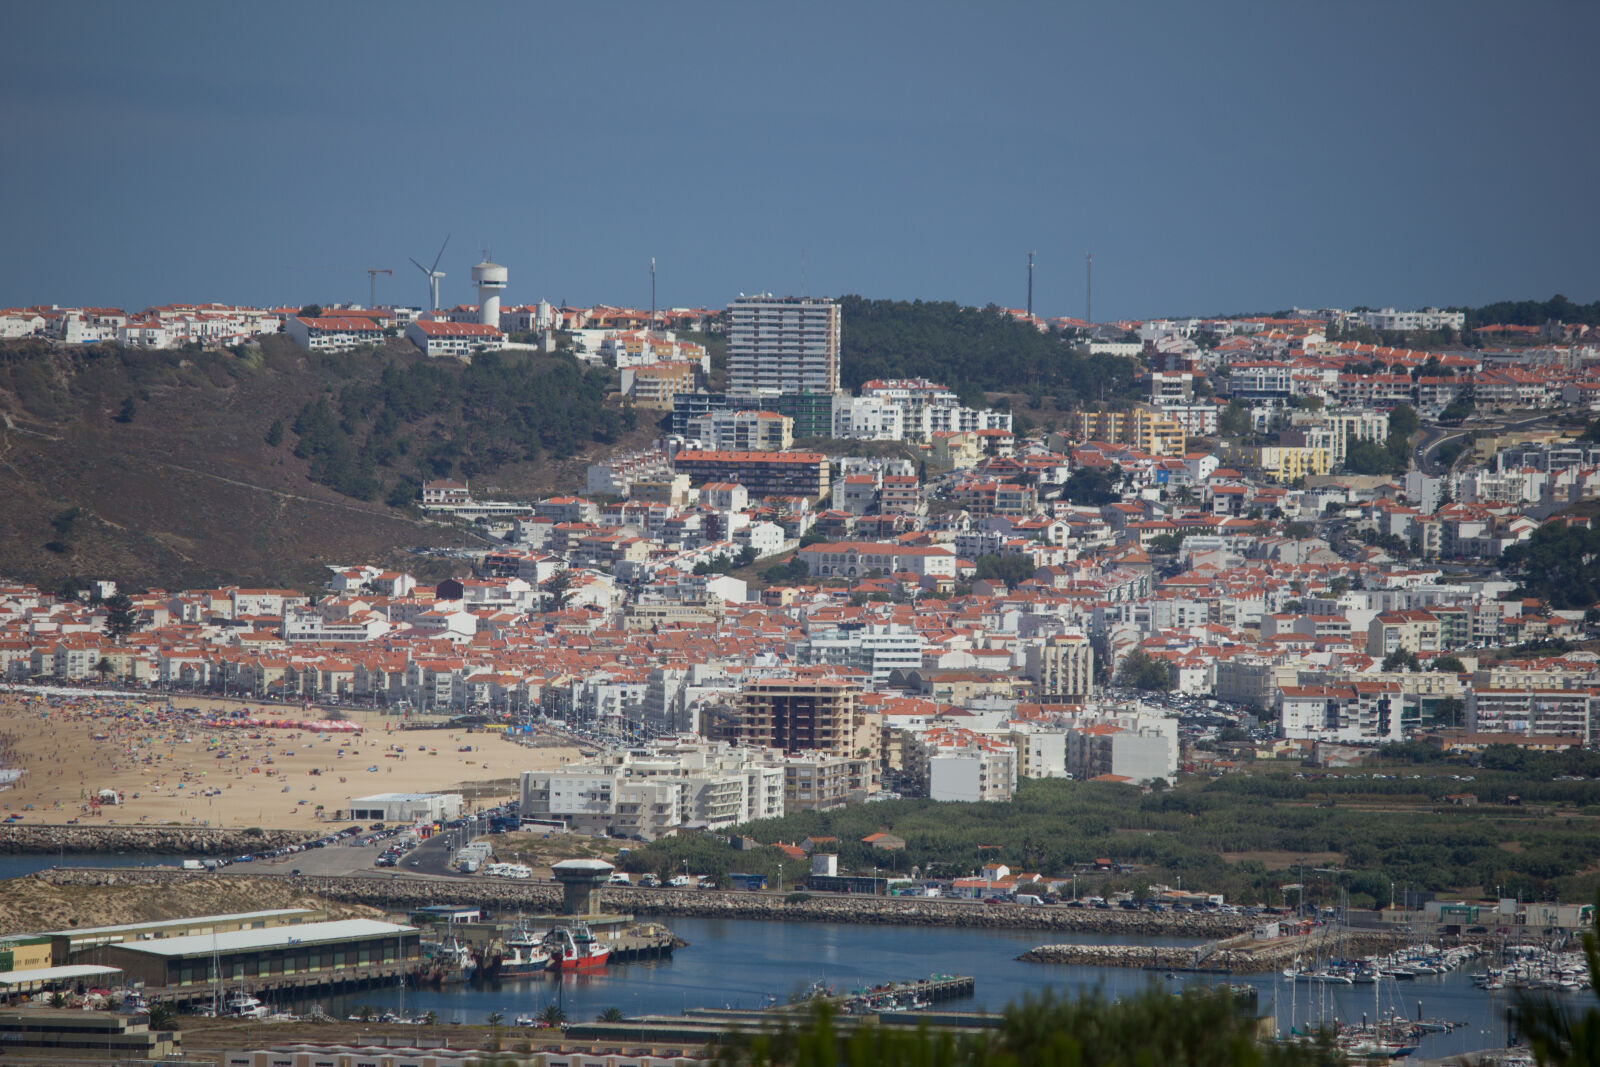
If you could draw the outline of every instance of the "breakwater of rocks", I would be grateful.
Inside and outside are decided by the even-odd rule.
[[[24,823],[0,824],[0,854],[43,854],[66,853],[142,852],[179,856],[211,857],[230,856],[271,849],[305,840],[309,836],[305,831],[249,829],[232,829],[168,826],[83,826],[56,824],[30,824]]]
[[[1298,955],[1310,955],[1316,952],[1315,937],[1288,937],[1256,942],[1238,937],[1207,946],[1163,946],[1084,944],[1056,944],[1039,946],[1017,957],[1021,961],[1094,967],[1111,967],[1246,974],[1268,973],[1279,969]],[[1346,934],[1341,938],[1340,952],[1347,955],[1363,955],[1388,951],[1395,947],[1395,932],[1364,934]]]
[[[1240,916],[999,905],[990,905],[924,898],[898,898],[818,894],[788,900],[784,895],[729,891],[650,889],[610,887],[603,891],[603,910],[644,916],[712,918],[980,928],[1015,928],[1114,935],[1211,939],[1231,937],[1249,928],[1250,919]],[[296,890],[334,901],[400,910],[441,903],[477,905],[500,913],[554,911],[561,906],[561,887],[551,883],[472,879],[441,879],[400,875],[365,874],[339,877],[284,876]],[[56,885],[163,884],[175,879],[245,877],[246,871],[200,874],[173,869],[103,870],[70,867],[38,874]]]

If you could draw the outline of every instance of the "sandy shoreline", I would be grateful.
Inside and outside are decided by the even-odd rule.
[[[319,733],[302,729],[206,727],[192,707],[217,716],[247,707],[262,718],[323,719],[327,712],[261,706],[252,701],[177,696],[175,713],[167,714],[165,697],[122,700],[0,696],[0,757],[6,767],[25,772],[0,795],[0,810],[32,822],[134,825],[172,824],[223,827],[310,828],[325,824],[317,806],[330,818],[353,797],[394,791],[455,792],[474,783],[505,782],[492,796],[501,799],[514,795],[512,782],[524,771],[559,766],[580,758],[576,748],[531,748],[496,733],[443,730],[400,731],[397,717],[359,709],[340,709],[339,714],[366,727],[362,734]],[[104,788],[121,793],[124,803],[93,808],[88,801]]]

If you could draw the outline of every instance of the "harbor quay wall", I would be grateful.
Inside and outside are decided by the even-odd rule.
[[[0,855],[63,853],[144,852],[168,855],[222,857],[273,849],[305,840],[312,835],[305,831],[249,828],[233,829],[173,826],[127,826],[36,824],[22,823],[0,824]]]
[[[995,906],[926,898],[901,898],[818,894],[788,903],[782,895],[731,891],[607,888],[603,892],[603,910],[640,916],[745,919],[753,920],[1020,929],[1128,936],[1189,937],[1197,940],[1226,938],[1250,929],[1250,917],[1196,913],[1155,913],[1061,907]],[[499,911],[557,911],[561,903],[561,887],[551,883],[488,879],[451,879],[373,874],[337,877],[283,876],[296,890],[340,902],[402,911],[437,903],[477,905]],[[259,872],[225,870],[214,874],[167,868],[112,869],[58,868],[34,876],[58,885],[154,885],[189,879],[261,877]]]

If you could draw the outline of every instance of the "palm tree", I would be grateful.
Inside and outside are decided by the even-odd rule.
[[[624,1014],[619,1007],[612,1006],[607,1008],[597,1016],[597,1021],[606,1022],[620,1022],[625,1018]]]
[[[1591,991],[1597,999],[1579,1014],[1565,1003],[1553,1000],[1548,994],[1535,995],[1527,991],[1518,991],[1508,1014],[1509,1019],[1533,1051],[1540,1066],[1550,1064],[1574,1067],[1600,1067],[1600,892],[1596,893],[1596,912],[1591,916],[1593,929],[1583,932],[1582,942],[1587,964]]]
[[[568,1019],[564,1009],[557,1004],[551,1002],[540,1015],[541,1020],[548,1026],[555,1027],[565,1023]]]
[[[177,1025],[177,1015],[171,1003],[158,1001],[151,1004],[148,1011],[148,1026],[150,1030],[155,1031],[175,1029]]]

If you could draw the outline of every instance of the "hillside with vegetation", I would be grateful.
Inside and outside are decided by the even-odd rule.
[[[1576,303],[1558,293],[1548,300],[1512,300],[1500,301],[1478,307],[1452,308],[1465,313],[1465,325],[1468,330],[1494,324],[1526,326],[1541,326],[1549,322],[1559,322],[1574,324],[1600,325],[1600,300],[1585,305]]]
[[[114,345],[60,347],[32,340],[0,343],[0,482],[9,510],[0,549],[0,574],[58,587],[67,580],[109,576],[133,587],[233,584],[320,586],[328,563],[368,560],[428,571],[408,548],[468,543],[472,536],[418,515],[413,506],[421,480],[448,476],[473,479],[473,489],[524,497],[579,483],[585,464],[614,445],[637,443],[632,413],[607,396],[611,377],[564,356],[490,355],[470,365],[422,358],[408,342],[346,354],[309,354],[281,336],[233,350],[130,351]]]
[[[841,385],[854,391],[865,381],[878,378],[925,377],[949,386],[970,403],[978,403],[982,392],[1054,397],[1056,406],[1062,410],[1096,401],[1136,397],[1140,362],[1126,357],[1083,354],[1072,338],[1058,331],[1042,332],[993,307],[979,309],[946,302],[874,300],[856,296],[842,296]]]

